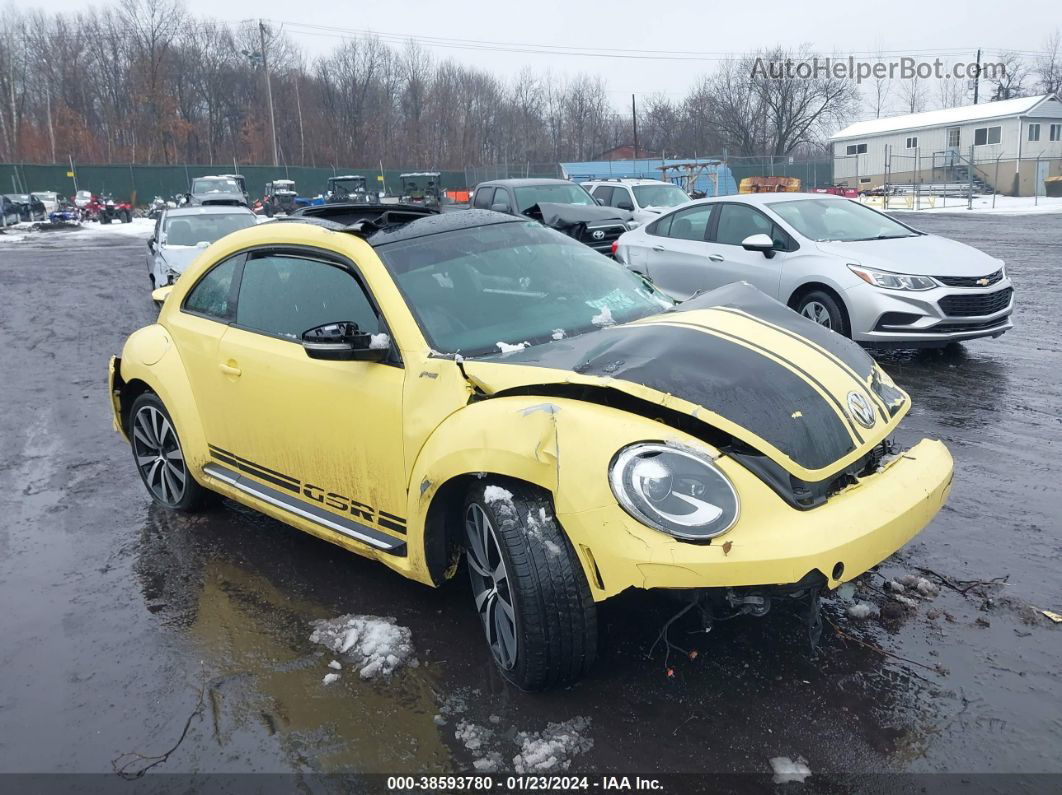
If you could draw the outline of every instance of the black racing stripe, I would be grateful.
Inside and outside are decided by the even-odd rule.
[[[401,534],[406,534],[406,526],[393,521],[381,515],[377,521],[378,525],[382,527]]]
[[[844,407],[836,397],[821,382],[805,369],[765,347],[735,334],[710,327],[691,321],[687,320],[683,323],[704,329],[708,333],[717,334],[740,343],[750,346],[763,353],[785,361],[789,366],[796,370],[808,380],[815,384],[829,399],[836,407],[858,441],[860,445],[865,441],[856,424],[852,421]]]
[[[884,420],[888,421],[887,409],[882,398],[878,395],[874,389],[868,389],[856,371],[846,362],[833,352],[810,340],[805,335],[796,333],[788,329],[751,314],[744,310],[721,306],[715,308],[719,311],[726,312],[758,323],[801,343],[820,355],[824,352],[834,361],[854,380],[873,397],[877,399],[879,412]]]
[[[495,354],[478,360],[485,363],[529,365],[631,382],[703,407],[756,434],[805,469],[823,469],[857,449],[845,421],[839,417],[828,400],[796,372],[757,351],[720,336],[688,326],[656,324],[635,324],[603,330],[528,348],[514,354]],[[802,413],[799,419],[792,416],[797,410]]]
[[[280,487],[296,493],[300,493],[300,487],[297,481],[291,482],[274,477],[271,473],[265,472],[225,454],[212,450],[211,453],[213,458],[234,467],[240,471],[249,474]]]
[[[245,458],[208,443],[208,447],[213,451],[217,452],[267,473],[277,478],[287,480],[298,486],[300,481],[295,478],[271,469]]]
[[[405,524],[406,522],[405,518],[402,517],[395,514],[380,510],[379,513],[381,516],[386,517],[400,523]]]
[[[800,337],[807,338],[845,364],[860,378],[862,383],[872,375],[874,360],[856,343],[800,315],[785,305],[746,283],[736,282],[718,289],[699,295],[680,304],[676,309],[681,312],[703,309],[736,309],[787,330]]]

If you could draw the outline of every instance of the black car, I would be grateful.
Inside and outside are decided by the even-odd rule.
[[[613,256],[613,243],[625,232],[632,228],[632,213],[618,208],[599,205],[582,186],[562,179],[538,178],[492,180],[477,185],[471,203],[472,207],[525,216],[563,232],[605,255]]]
[[[7,194],[6,197],[16,208],[20,221],[43,221],[47,220],[47,213],[44,204],[36,197],[30,194]]]

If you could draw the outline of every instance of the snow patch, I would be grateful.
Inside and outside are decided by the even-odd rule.
[[[847,608],[847,615],[851,618],[859,620],[863,620],[871,616],[875,616],[879,615],[879,608],[874,604],[863,602],[856,602]]]
[[[388,349],[390,346],[390,338],[388,334],[384,333],[380,333],[378,334],[370,334],[370,340],[369,349]]]
[[[803,783],[806,778],[812,774],[805,760],[798,756],[795,761],[787,757],[776,757],[769,760],[774,776],[773,780],[775,784],[785,784],[791,782]]]
[[[560,340],[565,338],[566,334],[564,329],[559,328],[553,330],[551,336],[553,340]]]
[[[855,584],[851,582],[846,582],[837,588],[836,594],[842,601],[850,603],[854,601],[856,590]]]
[[[511,503],[513,496],[511,492],[497,485],[489,485],[484,488],[484,500],[489,504],[493,504],[501,502],[506,502]]]
[[[549,555],[556,558],[561,556],[563,551],[561,547],[546,535],[545,528],[550,519],[547,515],[544,507],[540,507],[537,514],[531,511],[527,512],[526,521],[527,534],[544,547]]]
[[[309,640],[323,645],[333,651],[347,656],[359,670],[359,674],[364,680],[389,675],[404,665],[416,666],[417,662],[413,657],[413,649],[410,629],[397,625],[394,618],[383,618],[374,616],[349,614],[333,619],[313,621],[314,630]]]
[[[591,321],[594,325],[601,326],[613,325],[615,323],[610,309],[608,305],[603,305],[601,309],[600,313],[592,317]]]
[[[341,664],[336,660],[332,660],[328,665],[328,667],[337,670],[341,670],[342,668]]]
[[[574,756],[589,751],[593,746],[593,740],[585,735],[590,725],[589,719],[579,716],[560,723],[549,723],[543,731],[534,733],[522,732],[514,738],[521,751],[513,758],[513,765],[516,772],[522,774],[560,771],[568,769]]]
[[[329,685],[340,679],[340,675],[335,673],[329,673],[324,676],[322,681],[325,686]]]
[[[507,343],[499,340],[496,344],[502,354],[507,354],[520,352],[530,345],[527,341],[515,344]]]
[[[937,585],[926,578],[911,574],[906,574],[895,580],[906,588],[913,591],[924,597],[931,597],[936,596],[939,592],[939,588]]]

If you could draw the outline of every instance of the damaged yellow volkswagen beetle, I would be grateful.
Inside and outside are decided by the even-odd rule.
[[[155,502],[188,511],[213,491],[435,587],[455,576],[463,556],[493,659],[509,680],[527,690],[572,682],[591,666],[597,649],[595,605],[627,589],[671,589],[729,612],[765,613],[773,600],[805,595],[809,600],[876,565],[919,532],[941,508],[952,482],[952,458],[939,440],[899,446],[894,436],[910,400],[860,348],[740,282],[677,304],[621,265],[535,222],[483,210],[441,214],[394,208],[369,212],[353,224],[291,219],[233,233],[205,250],[167,295],[156,323],[133,333],[109,369],[115,426],[130,443],[137,470]]]

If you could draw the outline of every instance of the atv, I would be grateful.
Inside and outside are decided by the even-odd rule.
[[[106,194],[100,197],[98,217],[100,224],[110,224],[112,221],[119,220],[123,223],[129,223],[132,219],[132,205],[127,201],[116,201],[110,194]]]

